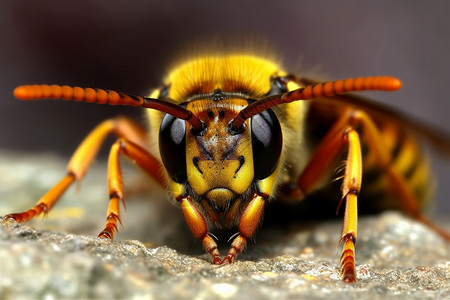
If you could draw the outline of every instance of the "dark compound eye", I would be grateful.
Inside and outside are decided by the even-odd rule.
[[[275,169],[279,160],[282,148],[282,136],[280,123],[274,112],[270,108],[256,115],[251,118],[251,130],[255,179],[263,179],[268,177]]]
[[[179,119],[167,114],[162,121],[159,134],[159,147],[162,160],[165,167],[168,172],[171,179],[178,183],[184,182],[187,180],[186,161],[186,121]]]
[[[279,94],[284,93],[288,91],[286,83],[286,79],[285,77],[273,76],[270,80],[271,87],[270,90],[265,96],[269,96]]]
[[[169,92],[169,86],[166,85],[160,88],[160,92],[158,98],[159,99],[168,99],[169,97],[168,98]]]

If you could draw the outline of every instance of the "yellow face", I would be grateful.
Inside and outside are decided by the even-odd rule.
[[[202,135],[196,135],[190,130],[186,130],[186,153],[187,179],[194,192],[204,199],[218,211],[226,212],[234,198],[238,197],[247,191],[254,178],[251,136],[248,127],[240,134],[232,135],[227,128],[230,121],[247,105],[247,101],[240,99],[228,99],[220,101],[206,100],[200,100],[188,103],[187,108],[205,122],[206,130]]]

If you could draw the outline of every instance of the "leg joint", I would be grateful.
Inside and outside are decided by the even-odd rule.
[[[344,243],[348,241],[348,240],[352,241],[355,246],[356,242],[356,234],[355,236],[354,232],[351,232],[344,234],[341,238],[339,243],[344,242]]]

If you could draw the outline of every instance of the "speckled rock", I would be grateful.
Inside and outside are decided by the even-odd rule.
[[[104,223],[107,201],[105,168],[102,162],[93,166],[76,196],[70,189],[46,220],[39,218],[30,224],[22,225],[10,220],[0,219],[0,299],[23,299],[138,298],[161,299],[300,299],[359,299],[363,298],[380,299],[450,299],[450,245],[425,227],[397,213],[388,212],[379,216],[361,218],[359,224],[357,251],[357,283],[348,285],[341,281],[338,267],[340,251],[336,249],[341,226],[341,221],[332,221],[263,228],[258,234],[256,244],[251,244],[245,253],[233,265],[213,266],[208,262],[199,242],[195,241],[184,223],[181,212],[164,200],[165,192],[157,191],[156,186],[144,187],[150,191],[138,193],[142,185],[132,169],[127,169],[127,209],[124,213],[124,227],[114,242],[96,238]],[[1,198],[0,215],[29,208],[44,192],[64,174],[64,163],[50,156],[30,157],[8,153],[0,156],[0,194]],[[450,226],[446,219],[442,224]]]

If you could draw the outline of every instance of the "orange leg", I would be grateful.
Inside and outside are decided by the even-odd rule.
[[[362,168],[361,147],[358,133],[350,127],[339,130],[331,130],[320,145],[312,159],[300,177],[298,184],[303,191],[309,192],[312,187],[318,182],[321,177],[329,172],[329,163],[337,160],[341,151],[347,146],[348,151],[346,163],[346,167],[342,187],[342,196],[341,201],[346,200],[344,220],[340,241],[344,242],[344,246],[341,257],[341,269],[344,282],[353,282],[356,280],[355,259],[355,245],[357,234],[357,197],[361,188],[362,174]]]
[[[30,220],[37,215],[39,215],[42,213],[47,214],[50,209],[51,209],[58,199],[73,182],[75,180],[75,176],[71,173],[68,173],[64,178],[43,196],[37,203],[34,207],[26,211],[19,213],[14,213],[6,215],[5,218],[10,218],[15,220],[20,223],[22,223]]]
[[[187,223],[193,234],[195,238],[201,240],[204,248],[211,256],[213,264],[220,264],[222,260],[221,259],[219,251],[218,251],[216,242],[211,237],[208,233],[206,220],[202,214],[192,202],[190,197],[185,197],[180,200],[180,204]]]
[[[346,171],[344,177],[341,202],[346,199],[346,208],[340,242],[344,242],[344,248],[341,257],[341,265],[344,282],[352,282],[356,281],[355,266],[355,247],[357,227],[357,197],[361,186],[362,174],[361,148],[358,134],[353,128],[361,126],[367,143],[375,158],[376,164],[385,171],[399,199],[399,203],[404,210],[436,231],[441,235],[448,239],[448,234],[429,221],[419,210],[416,198],[406,180],[390,165],[391,155],[386,149],[378,129],[368,115],[361,111],[349,110],[331,129],[316,150],[313,156],[298,180],[297,184],[298,190],[292,190],[292,194],[307,194],[316,188],[318,184],[325,175],[329,174],[329,166],[339,158],[339,154],[347,144],[348,154],[346,162]]]
[[[310,192],[321,179],[325,175],[329,173],[329,166],[337,160],[342,150],[347,147],[348,151],[345,172],[342,187],[342,194],[341,203],[344,199],[346,202],[343,227],[341,234],[340,242],[344,242],[344,246],[341,257],[341,270],[344,282],[353,282],[356,280],[355,257],[355,245],[357,234],[357,197],[361,188],[362,174],[362,168],[361,147],[358,133],[351,127],[347,126],[342,129],[342,125],[339,121],[324,139],[317,149],[311,160],[298,180],[298,185],[302,192],[306,193]]]
[[[378,130],[376,126],[368,115],[361,111],[353,111],[348,114],[348,121],[352,126],[361,125],[362,129],[365,133],[365,137],[370,148],[375,157],[376,163],[387,175],[394,191],[396,193],[399,204],[403,211],[404,211],[427,226],[448,241],[450,241],[450,234],[429,220],[420,210],[417,199],[408,183],[405,179],[391,164],[392,158],[389,152],[384,150],[385,146]]]
[[[235,259],[238,253],[242,252],[247,244],[247,240],[253,235],[260,221],[262,215],[265,199],[261,196],[255,194],[254,196],[243,213],[239,222],[238,229],[239,231],[237,235],[233,240],[231,247],[224,259],[222,260],[215,241],[211,237],[207,230],[207,224],[205,219],[201,212],[197,208],[189,197],[181,198],[180,204],[187,223],[193,234],[197,239],[201,240],[204,248],[211,256],[213,264],[221,264],[232,263]]]
[[[114,235],[118,230],[117,222],[118,222],[122,225],[120,217],[120,201],[124,204],[123,191],[122,176],[119,158],[120,153],[124,155],[138,165],[156,180],[161,186],[165,186],[165,179],[162,170],[162,166],[160,162],[145,149],[134,143],[125,139],[118,139],[111,148],[108,163],[108,182],[110,201],[108,208],[106,225],[99,235],[99,237],[113,239]]]
[[[42,213],[47,213],[56,203],[70,185],[75,181],[79,182],[85,174],[94,158],[95,158],[106,137],[112,132],[117,136],[126,138],[146,148],[146,131],[130,120],[122,118],[106,120],[97,126],[83,141],[74,153],[67,167],[67,175],[40,199],[34,207],[24,212],[10,214],[5,217],[14,219],[18,222],[25,222]]]
[[[234,238],[230,248],[227,254],[223,259],[222,264],[232,263],[236,258],[237,254],[244,250],[248,239],[252,237],[261,219],[265,202],[265,198],[259,195],[255,194],[244,211],[240,219],[238,227],[239,232],[235,238]]]

